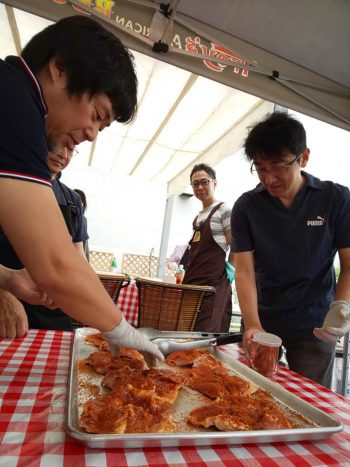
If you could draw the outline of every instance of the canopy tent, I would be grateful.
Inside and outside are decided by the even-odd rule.
[[[53,21],[74,14],[90,14],[100,20],[137,54],[135,61],[140,82],[139,97],[139,113],[134,123],[128,126],[114,125],[99,136],[96,143],[82,150],[87,164],[107,167],[110,174],[116,172],[168,183],[168,194],[181,194],[188,185],[188,173],[197,160],[214,164],[240,148],[247,127],[272,109],[272,102],[301,112],[345,129],[350,130],[350,57],[347,51],[350,37],[348,22],[350,15],[350,3],[345,0],[311,0],[307,1],[255,0],[248,2],[241,0],[174,0],[170,5],[160,6],[159,2],[143,0],[80,0],[69,1],[63,0],[5,0],[7,4],[46,18]],[[9,34],[18,48],[35,32],[32,21],[24,20],[21,14],[6,7]],[[23,33],[20,18],[29,31]]]

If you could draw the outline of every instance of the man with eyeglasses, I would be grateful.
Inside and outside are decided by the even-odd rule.
[[[251,129],[245,142],[245,151],[252,173],[256,173],[260,181],[256,188],[243,194],[234,205],[231,218],[232,234],[232,250],[235,255],[235,277],[237,292],[245,329],[244,338],[245,349],[250,352],[252,339],[256,332],[263,330],[280,336],[287,351],[286,356],[290,369],[330,388],[331,384],[336,340],[350,329],[350,196],[349,189],[336,183],[320,180],[304,171],[311,153],[307,147],[305,130],[301,123],[286,113],[281,112],[272,114]],[[341,271],[337,285],[333,265],[336,252],[339,254]],[[314,329],[323,326],[324,320],[327,327],[321,330]]]
[[[17,301],[15,297],[9,297],[9,294],[4,294],[4,297],[0,296],[0,337],[10,338],[21,337],[30,329],[50,329],[68,331],[73,331],[72,319],[59,308],[50,311],[45,306],[37,304],[29,304],[24,301],[21,303]],[[87,240],[88,236],[83,218],[82,206],[79,195],[73,190],[60,181],[61,172],[69,165],[74,152],[65,148],[56,147],[54,152],[48,152],[48,166],[51,174],[52,188],[56,199],[59,206],[75,248],[85,258],[83,246],[83,242]],[[0,263],[9,268],[20,270],[23,266],[11,245],[1,228],[0,229]]]
[[[213,295],[206,297],[203,301],[195,326],[195,331],[218,332],[225,332],[229,331],[232,312],[231,285],[226,273],[225,261],[231,240],[231,233],[230,220],[231,210],[228,205],[215,199],[215,190],[217,183],[216,174],[213,168],[203,163],[194,166],[190,175],[190,179],[194,194],[202,204],[202,209],[193,221],[193,235],[189,244],[188,261],[185,267],[185,274],[183,283],[201,285],[214,286],[216,291]],[[233,257],[230,253],[229,260],[233,264]]]
[[[113,351],[116,346],[125,346],[152,353],[160,359],[164,358],[157,346],[144,337],[126,321],[119,309],[111,299],[91,267],[74,247],[52,191],[47,159],[48,150],[58,147],[66,147],[73,151],[75,146],[85,141],[94,141],[98,133],[116,121],[120,123],[129,123],[137,112],[137,80],[132,55],[115,35],[103,27],[101,23],[84,15],[74,15],[51,24],[30,39],[21,52],[21,57],[10,56],[0,61],[0,225],[24,266],[37,286],[39,292],[48,297],[69,316],[101,331]],[[18,275],[21,280],[26,273],[16,273],[0,265],[0,288],[6,291],[18,293]]]

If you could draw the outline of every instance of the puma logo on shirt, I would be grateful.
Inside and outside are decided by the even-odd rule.
[[[307,226],[313,226],[311,227],[318,226],[323,226],[325,224],[326,220],[326,216],[322,217],[317,215],[316,220],[307,220]]]

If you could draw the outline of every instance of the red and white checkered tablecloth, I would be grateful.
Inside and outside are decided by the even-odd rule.
[[[130,466],[181,467],[185,466],[196,467],[247,466],[251,467],[332,466],[350,466],[350,404],[346,399],[282,367],[272,379],[300,397],[339,419],[344,425],[343,431],[323,440],[302,442],[209,446],[197,446],[162,448],[128,449],[93,449],[87,448],[65,434],[65,414],[70,350],[72,338],[70,333],[58,331],[40,331],[32,330],[26,338],[13,340],[0,339],[0,391],[1,397],[0,420],[0,466],[8,467],[17,466],[34,467]],[[225,351],[232,354],[236,351],[237,346],[225,346]]]
[[[131,325],[136,326],[138,325],[138,290],[135,281],[132,280],[128,286],[121,289],[117,302],[118,307],[121,309],[125,318]]]

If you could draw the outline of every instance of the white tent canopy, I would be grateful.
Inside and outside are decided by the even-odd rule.
[[[155,53],[151,47],[167,26],[167,19],[157,13],[160,3],[146,0],[91,1],[41,0],[6,0],[6,4],[0,1],[0,59],[10,54],[17,54],[32,36],[58,18],[86,12],[96,15],[134,51],[139,85],[139,111],[132,125],[113,124],[99,135],[96,142],[79,144],[79,153],[62,176],[68,186],[81,188],[87,193],[89,205],[88,214],[91,243],[118,253],[125,252],[141,253],[159,249],[166,200],[169,196],[183,193],[189,186],[189,173],[194,163],[205,162],[215,166],[225,158],[230,169],[219,172],[218,192],[224,184],[223,176],[227,176],[234,191],[225,200],[232,203],[238,194],[254,185],[254,179],[245,180],[249,169],[238,153],[249,125],[258,121],[277,103],[345,129],[350,129],[349,81],[350,57],[347,45],[350,41],[348,23],[350,4],[347,0],[309,0],[305,2],[298,0],[185,0],[172,2],[174,24],[170,35],[172,39],[168,53]],[[169,249],[189,239],[193,215],[197,209],[196,199],[177,197],[171,222],[167,226],[168,232],[163,237],[160,255],[164,258],[170,229]],[[326,158],[332,157],[332,166],[341,166],[328,142]],[[348,154],[347,144],[343,144],[340,151],[345,168]],[[274,69],[290,81],[269,78]],[[72,4],[79,4],[85,12],[78,12]],[[296,84],[301,80],[314,85]],[[149,27],[152,22],[151,35],[153,39],[149,39]],[[297,88],[292,91],[286,84]]]
[[[187,188],[189,170],[198,160],[214,164],[238,150],[242,143],[247,127],[272,109],[272,102],[294,109],[346,129],[350,129],[350,82],[349,78],[350,56],[347,52],[350,36],[348,25],[350,3],[344,0],[307,1],[253,0],[249,2],[241,0],[191,0],[173,1],[169,6],[170,20],[160,10],[159,2],[143,0],[94,1],[6,0],[6,4],[16,6],[51,20],[74,14],[91,14],[103,22],[135,51],[135,60],[139,82],[139,111],[135,122],[129,126],[113,125],[99,136],[95,144],[85,144],[78,150],[86,156],[80,159],[81,163],[100,168],[111,174],[140,176],[144,179],[168,184],[168,194],[180,194]],[[11,42],[14,54],[36,32],[47,25],[48,21],[4,6],[1,10],[1,35]],[[151,50],[155,42],[168,52],[158,53]]]

